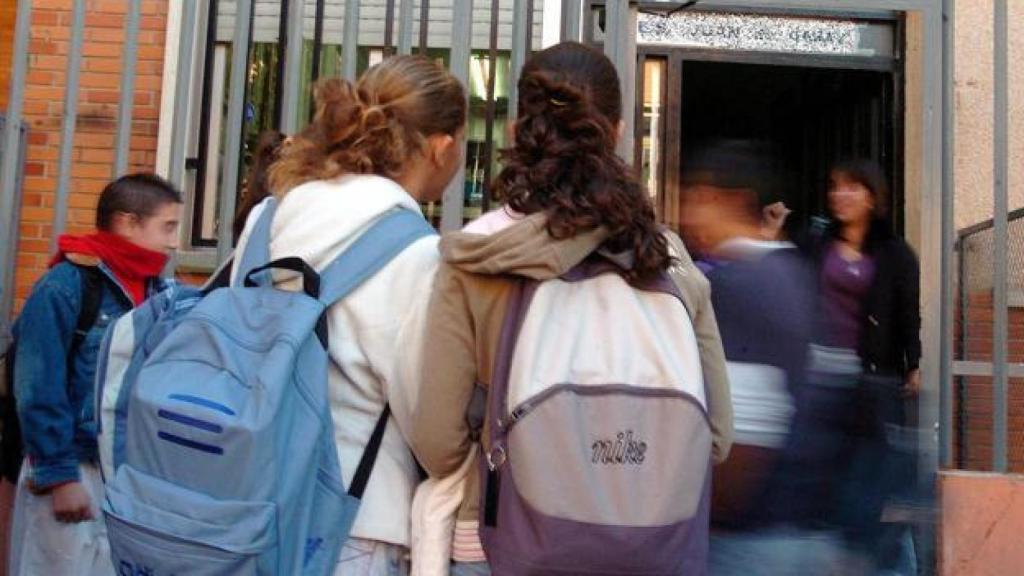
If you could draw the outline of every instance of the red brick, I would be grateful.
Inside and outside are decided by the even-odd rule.
[[[33,0],[32,4],[34,9],[39,11],[50,10],[65,12],[71,12],[72,8],[72,0]]]
[[[90,10],[95,13],[114,14],[124,14],[126,11],[126,3],[118,0],[92,0],[90,6]]]
[[[82,133],[76,135],[76,145],[83,147],[106,148],[114,147],[115,137],[114,133]]]
[[[80,77],[80,86],[83,88],[92,88],[115,89],[119,86],[119,74],[113,73],[87,72],[83,72]]]
[[[30,70],[26,75],[26,85],[54,85],[55,77],[55,73],[51,71],[39,70]]]
[[[166,18],[158,16],[144,16],[140,18],[140,29],[145,30],[156,31],[165,30]]]
[[[28,85],[25,89],[25,99],[30,100],[45,101],[62,100],[65,92],[63,88],[43,86]]]
[[[55,178],[50,178],[27,176],[24,180],[23,189],[26,191],[51,192],[55,190],[57,182]]]
[[[87,13],[85,23],[87,28],[107,28],[123,30],[124,26],[124,18],[123,14],[97,13]]]
[[[21,215],[21,220],[31,222],[33,221],[40,222],[44,221],[49,222],[53,220],[54,213],[52,208],[34,207],[27,206],[22,208]]]
[[[59,26],[55,24],[51,26],[39,26],[33,25],[31,28],[31,35],[33,39],[67,42],[71,36],[71,28],[66,26]]]
[[[27,162],[24,166],[24,174],[27,176],[45,176],[45,164],[38,162]]]
[[[107,183],[107,180],[85,179],[77,179],[72,181],[72,198],[85,197],[98,197]],[[111,178],[112,176],[112,164],[111,166]]]
[[[106,179],[110,178],[111,168],[109,164],[104,164],[84,163],[76,163],[72,169],[72,177],[78,179],[78,178],[85,179],[93,178],[100,179]]]
[[[34,28],[38,26],[54,26],[58,25],[58,14],[54,12],[37,10],[32,11],[31,18],[31,26]]]
[[[66,53],[66,50],[62,44],[56,43],[46,39],[31,38],[29,42],[29,48],[30,54],[45,55],[57,55]]]
[[[161,45],[154,45],[152,46],[140,46],[138,52],[138,58],[141,60],[156,60],[163,61],[164,47]]]
[[[32,53],[29,60],[31,69],[46,70],[58,70],[62,71],[66,69],[65,59],[63,57],[34,53]]]
[[[86,43],[83,48],[83,55],[86,57],[106,57],[115,58],[121,55],[121,45],[104,43]]]

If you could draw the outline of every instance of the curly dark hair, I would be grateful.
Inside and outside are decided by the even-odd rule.
[[[518,85],[519,96],[514,145],[501,153],[504,165],[494,184],[495,195],[517,212],[528,214],[544,211],[548,214],[548,233],[559,240],[603,225],[611,233],[604,246],[613,251],[632,251],[635,256],[634,268],[626,274],[633,279],[644,278],[668,268],[671,263],[667,242],[656,221],[653,206],[633,171],[615,153],[622,110],[619,79],[613,66],[604,54],[576,42],[564,42],[535,54],[525,65]]]

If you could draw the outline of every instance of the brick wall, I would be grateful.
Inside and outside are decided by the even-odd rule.
[[[956,378],[954,382],[953,407],[954,413],[954,457],[956,462],[963,462],[964,470],[987,471],[992,469],[994,397],[992,376]],[[991,362],[993,354],[993,301],[991,289],[968,293],[966,300],[958,305],[955,316],[955,358],[965,360]],[[1007,395],[1007,439],[1009,472],[1024,473],[1024,380],[1010,378]],[[1008,361],[1012,363],[1024,363],[1024,309],[1012,306],[1009,310],[1008,333]]]
[[[48,258],[58,174],[66,64],[71,31],[71,0],[33,0],[28,74],[25,89],[24,118],[29,127],[16,276],[16,304],[19,308],[34,283],[44,271]],[[88,0],[78,103],[78,117],[73,151],[67,231],[75,233],[92,231],[94,209],[100,192],[112,174],[117,123],[125,3],[121,0]],[[155,0],[142,2],[130,160],[130,169],[152,171],[155,166],[167,7],[167,1]]]
[[[16,2],[9,1],[0,3],[0,111],[5,110],[8,96],[8,86],[13,45],[13,36],[16,11]]]

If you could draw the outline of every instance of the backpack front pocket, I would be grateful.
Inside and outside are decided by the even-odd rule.
[[[104,508],[113,560],[118,573],[142,573],[157,576],[181,574],[208,576],[275,573],[276,559],[277,524],[275,504],[266,502],[223,501],[170,484],[123,465],[118,470],[116,478],[108,485]],[[138,497],[140,493],[151,497],[143,500]]]

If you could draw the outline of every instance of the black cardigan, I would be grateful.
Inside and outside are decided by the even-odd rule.
[[[919,263],[915,254],[903,239],[895,235],[884,221],[879,220],[872,223],[863,248],[863,253],[875,260],[875,275],[863,310],[861,335],[858,351],[865,373],[902,378],[908,372],[918,368],[921,354],[919,293],[920,289]],[[838,228],[834,225],[813,229],[796,242],[813,261],[820,275],[829,244],[838,239]]]

